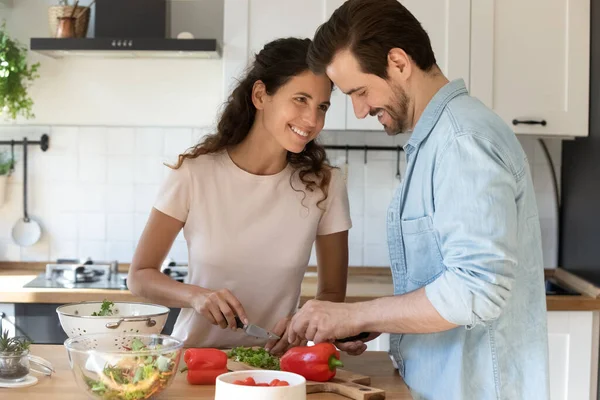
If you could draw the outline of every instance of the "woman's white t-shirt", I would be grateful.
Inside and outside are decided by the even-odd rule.
[[[302,281],[316,236],[330,234],[351,229],[351,223],[346,185],[339,170],[333,169],[327,199],[317,208],[317,203],[322,197],[322,192],[317,188],[312,192],[308,191],[290,165],[275,175],[262,176],[251,174],[239,168],[225,151],[185,160],[180,168],[171,171],[163,183],[154,207],[158,210],[185,223],[183,231],[188,247],[188,283],[213,290],[227,288],[238,298],[244,307],[250,322],[271,330],[279,320],[293,313],[298,306]],[[177,320],[172,335],[184,341],[186,346],[227,348],[235,346],[249,346],[264,345],[265,340],[246,336],[242,330],[233,331],[212,325],[193,309],[183,308]]]

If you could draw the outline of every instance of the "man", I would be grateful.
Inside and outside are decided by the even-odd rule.
[[[387,218],[388,243],[396,295],[362,303],[344,304],[310,301],[295,316],[290,324],[290,342],[299,337],[317,342],[330,341],[366,332],[391,332],[390,354],[416,399],[531,400],[549,398],[546,310],[540,231],[534,190],[526,157],[515,135],[501,119],[468,93],[462,80],[449,82],[437,65],[428,36],[411,13],[396,0],[349,0],[317,31],[309,56],[309,63],[314,72],[326,72],[338,88],[351,97],[356,117],[377,116],[388,134],[413,133],[404,147],[407,159],[405,179],[391,203]],[[337,345],[352,354],[361,354],[367,346],[360,341]]]

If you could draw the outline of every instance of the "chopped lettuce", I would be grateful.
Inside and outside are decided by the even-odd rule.
[[[257,348],[237,347],[228,352],[228,358],[232,358],[236,361],[240,362],[259,368],[271,370],[280,370],[279,358],[273,356],[263,348]]]
[[[94,312],[90,315],[93,316],[108,316],[113,315],[113,311],[112,307],[114,306],[114,303],[110,301],[106,300],[104,300],[101,305],[101,308],[99,312]]]

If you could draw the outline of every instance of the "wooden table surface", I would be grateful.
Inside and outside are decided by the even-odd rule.
[[[69,365],[66,349],[61,345],[31,345],[31,354],[44,358],[52,363],[56,371],[51,378],[35,374],[39,381],[36,385],[24,388],[14,389],[0,388],[0,399],[55,400],[82,400],[87,398],[85,392],[78,387]],[[398,373],[393,367],[386,352],[367,352],[360,356],[354,357],[343,354],[342,359],[345,365],[344,369],[371,377],[371,387],[382,389],[386,391],[386,399],[393,400],[411,400],[412,398],[407,387]],[[170,387],[161,395],[156,398],[173,400],[188,399],[203,400],[214,399],[214,386],[194,385],[188,385],[184,374],[179,373]],[[307,400],[342,400],[346,397],[328,393],[308,394]]]

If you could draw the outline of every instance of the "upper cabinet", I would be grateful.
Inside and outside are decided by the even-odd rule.
[[[570,136],[588,136],[590,0],[428,0],[401,0],[403,4],[419,19],[430,37],[438,64],[448,79],[463,78],[472,94],[494,110],[519,134]],[[227,90],[252,57],[265,43],[279,37],[292,36],[312,38],[317,27],[328,19],[335,9],[343,4],[345,0],[225,0],[224,51],[225,85]],[[356,118],[350,98],[335,89],[324,129],[337,130],[383,130],[376,117]]]
[[[570,136],[588,136],[590,27],[590,0],[478,0],[472,2],[471,67],[471,94],[477,97],[497,113],[519,134]]]
[[[469,76],[470,18],[470,0],[404,0],[400,2],[418,19],[429,36],[437,62],[443,73],[450,79],[463,78],[466,82]],[[376,117],[367,116],[363,119],[359,119],[355,116],[351,100],[347,98],[346,130],[378,130],[382,132],[383,128]]]
[[[265,44],[277,38],[288,37],[312,38],[317,28],[326,21],[336,8],[343,4],[343,0],[306,0],[300,1],[262,0],[225,0],[225,11],[224,38],[226,46],[224,50],[225,68],[225,91],[231,90],[231,85],[242,71],[246,65]],[[346,130],[345,122],[346,116],[346,96],[338,90],[333,91],[331,101],[331,106],[327,113],[324,129],[333,130]],[[233,45],[227,49],[227,44]]]

